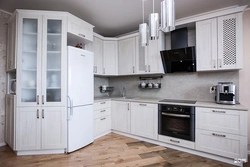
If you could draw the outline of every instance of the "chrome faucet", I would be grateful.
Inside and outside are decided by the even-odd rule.
[[[121,92],[122,97],[126,97],[126,90],[124,86],[122,89],[122,94]]]

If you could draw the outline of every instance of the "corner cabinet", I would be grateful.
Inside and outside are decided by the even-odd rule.
[[[117,75],[118,73],[118,64],[117,66],[118,58],[118,45],[117,41],[103,41],[103,75]]]
[[[66,146],[67,121],[66,108],[66,93],[67,45],[67,12],[61,12],[34,11],[26,10],[17,10],[12,17],[17,19],[16,44],[14,49],[19,51],[16,54],[17,61],[16,78],[16,101],[13,107],[14,111],[13,120],[15,120],[13,133],[14,139],[13,150],[17,151],[18,155],[45,153],[63,153]]]
[[[196,51],[197,71],[203,71],[224,70],[229,70],[238,69],[242,68],[243,50],[242,52],[242,13],[233,14],[207,20],[196,22]]]

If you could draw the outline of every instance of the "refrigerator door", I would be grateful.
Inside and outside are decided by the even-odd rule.
[[[94,57],[92,52],[89,52],[85,50],[69,46],[68,47],[68,95],[71,100],[72,107],[93,104],[94,96],[93,83],[94,85],[93,78],[93,65]]]
[[[93,118],[93,105],[87,105],[89,106],[75,107],[72,108],[74,112],[72,113],[74,113],[70,120],[68,120],[68,141],[67,152],[69,153],[79,149],[93,142],[94,138],[93,129],[93,123],[94,125]]]

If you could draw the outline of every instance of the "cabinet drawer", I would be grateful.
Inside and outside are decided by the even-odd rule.
[[[94,110],[100,110],[106,108],[111,108],[111,101],[109,100],[110,101],[105,101],[95,102],[94,105]]]
[[[111,115],[111,108],[103,108],[105,109],[95,110],[94,113],[94,118],[98,118],[106,116]]]
[[[247,136],[247,129],[245,125],[247,124],[247,112],[234,110],[215,109],[209,108],[204,108],[196,107],[196,128],[208,130],[217,131],[225,133],[236,134]]]
[[[171,144],[176,145],[183,147],[194,149],[195,148],[195,144],[194,142],[185,140],[179,139],[172,137],[165,136],[161,135],[158,135],[158,139],[159,141]]]
[[[104,117],[98,118],[94,120],[94,136],[97,137],[97,136],[102,134],[106,132],[111,130],[111,116],[108,116]]]
[[[197,150],[206,152],[231,158],[246,158],[247,154],[247,137],[225,133],[218,132],[214,131],[202,130],[197,129],[199,130],[196,130],[196,148]]]

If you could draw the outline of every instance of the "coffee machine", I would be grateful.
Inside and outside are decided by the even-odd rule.
[[[223,104],[229,104],[233,105],[236,104],[236,97],[235,99],[236,93],[236,88],[235,90],[236,86],[231,82],[218,82],[218,85],[216,85],[216,92],[215,99],[216,103]]]

